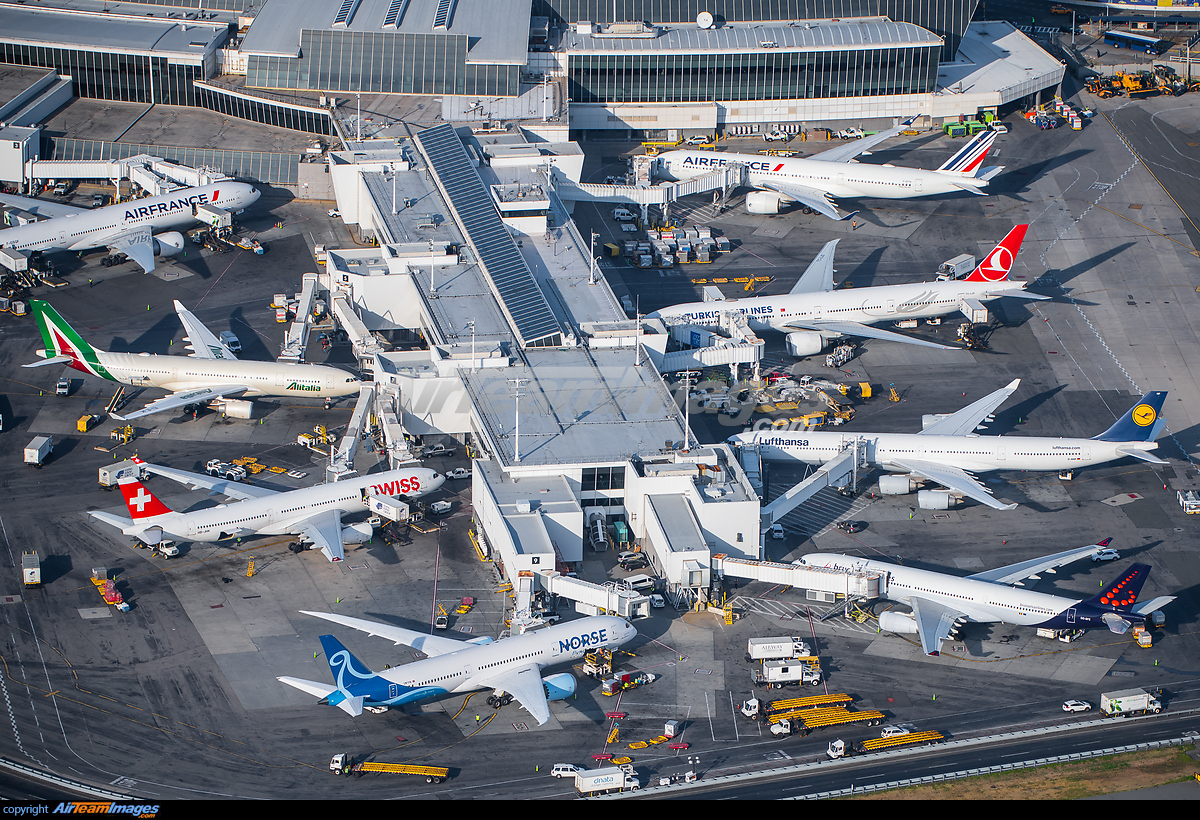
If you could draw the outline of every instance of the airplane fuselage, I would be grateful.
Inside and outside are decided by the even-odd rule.
[[[910,605],[910,598],[930,600],[966,614],[970,621],[982,623],[1000,623],[1051,628],[1106,628],[1102,615],[1116,609],[1087,603],[1081,598],[1072,598],[1037,592],[1023,588],[964,578],[841,554],[817,553],[803,556],[802,560],[806,565],[853,571],[882,573],[886,580],[880,590],[881,597]],[[1143,617],[1122,612],[1123,618],[1140,622]]]
[[[963,298],[985,301],[999,297],[987,295],[998,291],[1018,289],[1021,284],[1003,280],[996,282],[945,281],[861,288],[847,288],[821,293],[786,294],[720,301],[694,302],[671,306],[649,314],[651,318],[679,317],[691,324],[703,326],[719,326],[721,314],[733,310],[741,312],[753,330],[788,331],[797,322],[823,320],[852,322],[869,325],[885,321],[930,318],[953,314],[961,310]]]
[[[963,191],[963,185],[982,187],[988,185],[985,180],[957,173],[892,166],[798,158],[781,158],[750,154],[703,151],[669,151],[660,155],[658,162],[659,176],[672,181],[687,180],[719,170],[732,161],[744,163],[748,170],[748,182],[753,187],[764,188],[766,183],[791,184],[826,192],[837,198],[867,197],[885,199],[908,199]]]
[[[850,442],[860,438],[866,444],[866,459],[871,465],[893,472],[910,472],[895,462],[904,460],[929,461],[973,472],[1003,470],[1059,471],[1106,463],[1126,456],[1117,448],[1153,449],[1153,443],[1110,442],[1092,439],[1014,436],[948,436],[890,433],[858,433],[774,431],[739,434],[731,438],[739,442],[758,444],[762,458],[771,461],[797,461],[812,465],[824,464],[836,458]]]
[[[448,694],[496,688],[489,680],[502,678],[507,672],[534,664],[540,669],[552,665],[570,663],[582,659],[586,653],[602,647],[617,648],[636,636],[636,630],[621,618],[613,616],[592,616],[480,645],[465,643],[462,649],[380,672],[371,680],[355,684],[355,693],[366,697],[366,702],[383,705],[399,705]]]
[[[136,536],[154,528],[161,529],[164,539],[197,542],[211,542],[257,534],[266,535],[296,533],[298,523],[334,509],[346,513],[363,512],[367,509],[363,502],[364,490],[373,495],[421,497],[439,488],[446,478],[429,468],[408,468],[346,479],[332,483],[245,500],[193,512],[171,512],[156,517],[135,520],[123,530],[124,534]],[[136,495],[128,502],[131,508],[143,499]],[[144,502],[150,502],[150,496],[146,494]]]
[[[259,199],[260,192],[250,184],[227,181],[197,188],[184,189],[171,193],[113,205],[0,230],[0,246],[16,250],[41,251],[46,252],[83,250],[106,246],[118,236],[139,229],[156,230],[194,224],[198,219],[192,214],[195,205],[210,205],[234,212],[246,207]]]

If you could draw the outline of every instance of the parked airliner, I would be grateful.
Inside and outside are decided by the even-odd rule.
[[[151,546],[166,541],[213,542],[256,535],[295,534],[320,549],[331,562],[343,560],[345,543],[359,544],[371,539],[374,528],[367,522],[342,527],[342,514],[367,511],[366,500],[370,495],[420,497],[439,489],[446,478],[429,468],[405,468],[284,492],[142,462],[144,471],[233,498],[241,502],[189,512],[174,512],[156,497],[135,477],[123,478],[118,483],[132,519],[94,510],[88,514]]]
[[[681,181],[711,173],[733,163],[742,163],[747,168],[747,183],[758,190],[746,196],[746,209],[751,213],[778,214],[785,203],[793,202],[833,219],[848,219],[857,212],[842,215],[834,201],[841,198],[909,199],[965,191],[978,195],[986,195],[983,189],[1004,167],[982,167],[983,160],[999,133],[992,129],[982,131],[936,171],[884,165],[861,164],[853,160],[878,143],[907,129],[916,118],[910,118],[895,127],[805,158],[784,158],[701,150],[668,151],[659,156],[655,175],[666,180]]]
[[[880,477],[880,494],[903,495],[928,479],[950,490],[920,490],[917,502],[922,509],[946,509],[964,495],[998,510],[1012,510],[1017,504],[1001,504],[969,473],[999,470],[1062,471],[1114,461],[1129,456],[1154,464],[1168,463],[1148,452],[1157,448],[1156,438],[1165,424],[1162,412],[1166,391],[1148,392],[1106,431],[1091,439],[1008,436],[982,436],[974,433],[1015,390],[1020,379],[956,412],[943,417],[929,417],[932,422],[917,434],[761,430],[737,434],[727,440],[737,446],[756,445],[763,460],[798,461],[817,466],[834,460],[857,438],[864,446],[867,463],[897,474]]]
[[[12,195],[0,195],[0,202],[49,218],[0,231],[0,248],[46,252],[84,250],[103,247],[125,254],[147,272],[155,270],[155,256],[173,256],[184,248],[184,237],[178,231],[154,232],[164,229],[197,223],[197,206],[206,205],[229,211],[239,211],[258,200],[261,192],[251,184],[225,181],[201,187],[183,189],[170,193],[90,210],[48,201]]]
[[[968,316],[984,302],[1006,296],[1038,300],[1050,298],[1025,291],[1026,283],[1009,281],[1009,275],[1028,226],[1017,224],[966,278],[956,280],[833,290],[833,256],[838,239],[827,243],[788,294],[729,300],[687,303],[664,308],[647,315],[651,318],[674,319],[701,326],[719,326],[722,313],[741,311],[753,331],[770,330],[786,332],[789,353],[801,357],[820,354],[830,339],[851,336],[901,342],[942,349],[957,349],[950,345],[924,341],[870,325],[882,322],[945,316],[962,311]]]
[[[488,703],[497,709],[517,699],[540,725],[549,721],[549,700],[563,700],[575,693],[576,679],[568,671],[542,678],[543,667],[575,662],[594,649],[620,647],[636,636],[636,628],[616,616],[591,616],[498,640],[485,637],[465,641],[442,637],[375,622],[327,613],[301,611],[306,614],[346,626],[408,646],[426,654],[428,658],[377,673],[371,671],[331,635],[319,636],[334,680],[334,685],[286,676],[277,680],[321,699],[321,704],[336,705],[353,717],[360,715],[365,706],[396,706],[446,695],[492,689]]]
[[[35,352],[46,360],[23,366],[36,367],[61,363],[81,372],[130,386],[160,388],[171,391],[170,395],[152,402],[142,409],[123,416],[114,414],[114,418],[126,421],[175,408],[214,402],[228,415],[249,418],[251,411],[250,402],[238,399],[265,396],[337,397],[357,394],[362,386],[359,378],[338,368],[320,365],[230,360],[214,357],[213,349],[197,331],[198,322],[189,323],[189,339],[194,352],[189,356],[105,352],[92,347],[45,301],[34,299],[30,303],[44,341],[44,349]]]
[[[1175,596],[1164,596],[1139,604],[1135,602],[1151,568],[1145,564],[1136,563],[1093,597],[1083,599],[1036,592],[1019,587],[1020,583],[1107,547],[1111,538],[1097,544],[972,575],[965,578],[842,554],[816,553],[803,556],[799,561],[807,566],[881,574],[880,598],[910,605],[912,614],[884,611],[879,617],[879,628],[890,632],[919,635],[922,649],[927,655],[939,655],[942,645],[964,622],[999,623],[1060,629],[1084,629],[1104,627],[1119,635],[1141,622],[1152,612],[1173,601]]]

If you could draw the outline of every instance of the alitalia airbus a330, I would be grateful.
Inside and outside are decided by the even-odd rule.
[[[216,338],[177,303],[194,353],[188,356],[104,352],[91,346],[46,301],[30,300],[44,343],[44,349],[35,352],[46,360],[24,366],[37,367],[52,364],[66,364],[78,371],[130,386],[163,388],[172,394],[127,415],[112,417],[127,421],[171,409],[213,402],[231,416],[250,418],[251,406],[245,399],[262,396],[283,396],[336,397],[358,394],[361,386],[360,378],[338,368],[320,365],[249,361],[238,361]]]

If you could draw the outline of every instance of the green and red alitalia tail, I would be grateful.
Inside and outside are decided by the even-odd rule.
[[[100,353],[90,345],[45,301],[35,299],[30,302],[45,345],[44,357],[69,359],[68,364],[74,369],[109,380],[117,381],[100,363]]]

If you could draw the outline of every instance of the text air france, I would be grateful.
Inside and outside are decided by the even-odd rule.
[[[160,202],[147,206],[133,207],[126,209],[124,217],[125,222],[137,219],[177,212],[183,210],[190,211],[193,205],[203,205],[218,201],[219,191],[214,191],[211,200],[207,194],[199,194],[164,202]]]
[[[585,648],[606,645],[609,640],[607,633],[608,629],[599,629],[582,635],[574,636],[569,639],[559,641],[559,651],[562,652],[574,651]]]
[[[684,167],[717,168],[725,166],[730,161],[723,157],[711,156],[694,156],[688,155],[683,161]],[[751,171],[778,172],[783,168],[785,164],[769,161],[751,161],[743,163]]]

